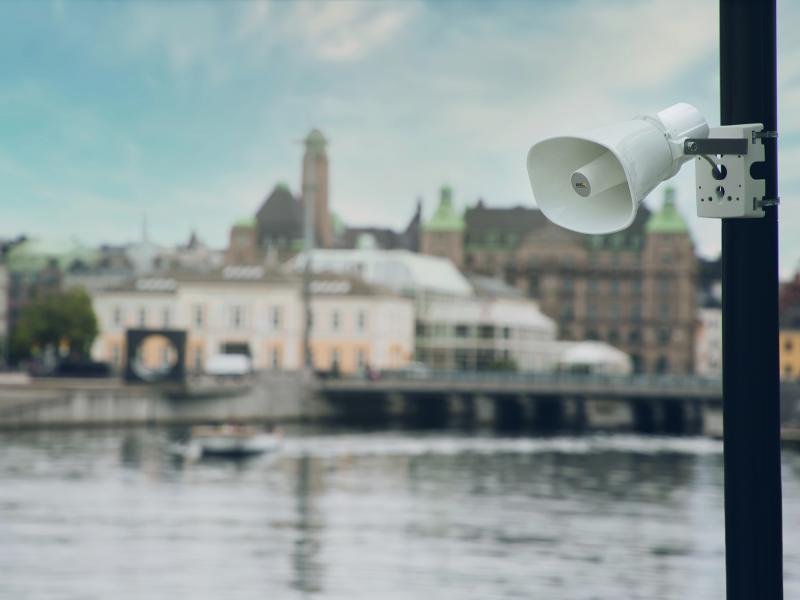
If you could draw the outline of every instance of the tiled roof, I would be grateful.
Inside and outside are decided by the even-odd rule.
[[[266,199],[256,214],[256,218],[258,225],[258,233],[260,242],[263,238],[282,237],[289,239],[299,239],[303,237],[303,221],[302,208],[299,201],[293,197],[287,186],[278,184]]]
[[[471,238],[480,239],[487,235],[499,232],[516,234],[520,237],[525,234],[546,224],[547,220],[538,209],[517,206],[512,208],[487,208],[480,202],[476,207],[467,209],[465,214],[466,232]]]

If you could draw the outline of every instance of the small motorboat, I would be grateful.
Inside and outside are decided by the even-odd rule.
[[[279,430],[267,431],[261,428],[249,426],[227,424],[220,426],[204,426],[191,428],[191,437],[183,452],[186,456],[200,458],[204,457],[241,458],[258,455],[277,450],[280,446],[282,436]]]

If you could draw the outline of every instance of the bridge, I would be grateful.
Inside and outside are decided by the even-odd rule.
[[[316,382],[316,395],[337,408],[337,412],[350,420],[359,417],[368,422],[395,421],[409,422],[417,426],[495,426],[506,429],[553,431],[598,429],[666,433],[721,434],[721,411],[722,387],[720,379],[691,376],[657,375],[616,376],[612,375],[553,373],[498,373],[431,371],[399,371],[384,374],[377,379],[357,378],[322,378]]]

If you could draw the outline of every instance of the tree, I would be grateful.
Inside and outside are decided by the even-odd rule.
[[[61,349],[66,348],[70,357],[80,359],[88,356],[91,345],[98,333],[98,324],[88,295],[83,289],[72,289],[36,300],[22,309],[12,335],[12,351],[16,359],[28,358],[48,348]]]

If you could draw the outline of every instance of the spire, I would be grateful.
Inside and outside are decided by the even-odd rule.
[[[462,216],[455,210],[452,200],[452,189],[448,186],[442,186],[440,193],[440,200],[439,205],[431,219],[424,225],[424,230],[429,231],[463,231],[465,226]]]
[[[309,134],[305,140],[305,144],[308,151],[324,151],[328,142],[319,129],[314,128]]]

